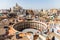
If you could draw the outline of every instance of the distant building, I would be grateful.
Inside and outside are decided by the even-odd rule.
[[[23,8],[16,3],[16,5],[12,8],[10,8],[11,12],[17,13],[17,15],[21,15],[23,12],[24,11]]]
[[[16,12],[20,12],[23,8],[16,3],[17,4],[13,7],[13,11]]]
[[[50,9],[50,12],[53,13],[57,13],[58,10],[56,9]]]

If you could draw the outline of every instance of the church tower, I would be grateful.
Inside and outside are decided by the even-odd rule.
[[[20,10],[24,9],[16,3],[17,4],[13,7],[13,11],[16,12],[20,12]]]

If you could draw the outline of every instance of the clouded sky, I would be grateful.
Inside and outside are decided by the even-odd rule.
[[[31,9],[31,8],[34,9],[42,9],[43,7],[43,9],[56,8],[60,8],[60,0],[0,0],[0,9],[4,9],[12,7],[17,3],[24,8]]]

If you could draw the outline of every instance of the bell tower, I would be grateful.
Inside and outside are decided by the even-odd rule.
[[[17,4],[13,7],[13,11],[16,12],[20,12],[20,10],[24,9],[16,3]]]

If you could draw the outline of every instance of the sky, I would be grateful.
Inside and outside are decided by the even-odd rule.
[[[45,9],[56,8],[60,8],[60,0],[0,0],[0,9],[8,9],[14,6],[15,6],[16,2],[17,3],[22,7],[25,9]]]

